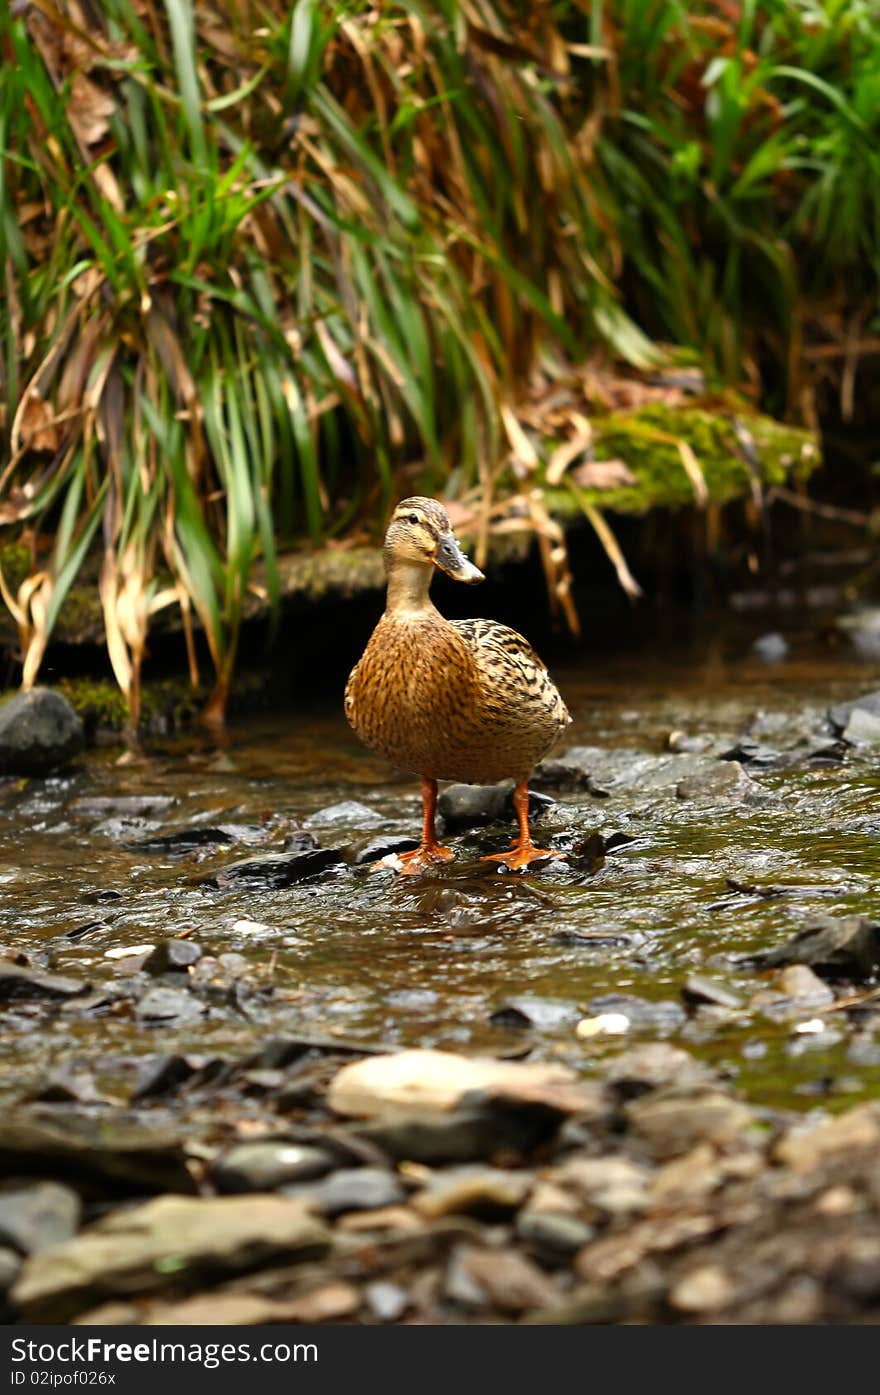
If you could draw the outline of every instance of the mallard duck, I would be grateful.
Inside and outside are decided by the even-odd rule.
[[[345,688],[345,710],[349,723],[364,743],[399,768],[421,776],[423,823],[420,847],[397,857],[398,869],[410,874],[454,857],[453,851],[438,844],[435,828],[438,779],[484,785],[512,777],[519,834],[512,850],[487,858],[515,870],[556,854],[533,845],[528,822],[528,777],[571,719],[564,702],[540,658],[522,636],[507,626],[488,619],[446,620],[432,603],[429,590],[435,567],[457,581],[473,584],[484,580],[483,573],[463,555],[444,506],[431,498],[411,497],[397,505],[384,540],[384,560],[387,579],[387,606]]]

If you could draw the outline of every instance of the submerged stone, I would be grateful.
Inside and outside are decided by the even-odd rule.
[[[316,849],[308,851],[269,855],[259,858],[244,860],[230,864],[206,878],[199,879],[205,884],[220,888],[236,882],[251,882],[272,889],[278,889],[317,877],[331,867],[342,863],[342,854],[336,849]]]
[[[740,962],[748,966],[761,968],[797,964],[809,965],[820,977],[869,979],[880,971],[880,925],[864,917],[855,915],[838,918],[823,916],[782,944],[761,953],[744,956]]]

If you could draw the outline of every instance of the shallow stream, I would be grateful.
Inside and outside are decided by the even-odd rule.
[[[876,1093],[880,1020],[870,999],[855,1010],[798,1005],[778,991],[775,972],[746,967],[737,957],[782,942],[819,916],[875,915],[880,857],[880,766],[871,747],[835,748],[826,708],[877,686],[877,666],[796,644],[787,660],[770,665],[712,642],[680,655],[626,655],[554,668],[575,720],[564,747],[597,747],[589,762],[595,792],[560,792],[538,826],[542,840],[563,851],[599,830],[610,849],[601,866],[562,861],[512,876],[479,861],[480,853],[506,847],[512,830],[500,823],[450,835],[456,863],[415,879],[353,863],[366,843],[415,834],[419,819],[417,787],[365,751],[345,725],[340,705],[292,710],[237,723],[219,751],[199,735],[168,742],[131,761],[116,746],[91,750],[70,776],[0,783],[0,925],[9,952],[90,990],[44,1001],[4,1002],[0,1028],[0,1088],[8,1098],[39,1095],[49,1081],[89,1074],[101,1094],[125,1099],[148,1057],[160,1052],[242,1057],[277,1036],[331,1037],[372,1045],[416,1045],[561,1060],[588,1074],[626,1043],[661,1036],[707,1058],[756,1103],[799,1108]],[[342,854],[308,880],[275,889],[256,879],[222,881],[228,864],[313,845]],[[752,742],[741,763],[753,786],[688,795],[687,779],[714,771],[743,737]],[[151,946],[180,936],[203,954],[188,970],[155,975],[143,967]],[[578,1022],[607,1012],[626,1019],[624,1036],[578,1036]],[[710,979],[719,1001],[683,989],[694,974]]]

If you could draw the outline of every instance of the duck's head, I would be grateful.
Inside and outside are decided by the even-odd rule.
[[[456,538],[445,508],[437,501],[424,497],[411,497],[402,501],[397,505],[386,533],[384,547],[386,566],[389,570],[398,562],[432,565],[455,580],[471,584],[484,580],[484,574],[465,557]]]

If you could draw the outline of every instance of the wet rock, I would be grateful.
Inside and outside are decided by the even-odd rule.
[[[858,697],[847,702],[833,705],[828,710],[828,718],[832,726],[838,733],[843,734],[853,714],[858,711],[880,719],[880,691],[874,691]]]
[[[721,799],[751,803],[764,802],[769,796],[746,774],[738,760],[725,760],[678,782],[675,791],[679,799],[696,801]]]
[[[104,1104],[108,1102],[97,1090],[93,1076],[87,1072],[69,1072],[62,1070],[51,1073],[42,1086],[27,1096],[28,1101],[57,1104],[75,1103],[88,1104]]]
[[[29,1000],[61,1000],[83,995],[89,991],[89,985],[78,980],[49,973],[30,966],[22,966],[6,959],[0,959],[0,1003]]]
[[[158,941],[143,966],[146,971],[154,975],[172,972],[185,972],[202,957],[203,952],[200,946],[188,940],[176,939],[167,939]]]
[[[231,863],[215,874],[200,880],[205,884],[220,888],[236,883],[254,883],[273,890],[309,880],[320,875],[332,866],[341,864],[343,860],[340,851],[333,849],[316,849],[311,851],[277,854]]]
[[[700,754],[710,750],[714,741],[711,736],[700,734],[691,734],[682,731],[674,730],[669,733],[666,740],[666,745],[670,752],[682,754]]]
[[[151,1058],[141,1069],[131,1098],[133,1103],[172,1093],[195,1074],[195,1070],[185,1057],[177,1054],[171,1054]]]
[[[380,1168],[366,1167],[338,1170],[309,1193],[314,1199],[316,1205],[327,1215],[333,1217],[345,1212],[373,1210],[399,1204],[406,1200],[407,1194],[403,1185],[395,1174]]]
[[[390,1055],[376,1056],[344,1066],[332,1080],[327,1097],[329,1106],[337,1113],[354,1117],[373,1118],[397,1113],[440,1112],[453,1109],[468,1092],[478,1091],[516,1095],[519,1090],[531,1099],[539,1089],[574,1080],[573,1072],[562,1066],[498,1061],[487,1058],[470,1058],[443,1051],[412,1050]]]
[[[388,993],[385,999],[386,1005],[396,1011],[413,1012],[421,1012],[429,1010],[437,1006],[440,1001],[440,995],[433,990],[419,989],[401,989]]]
[[[327,1251],[331,1237],[302,1200],[268,1195],[198,1199],[166,1195],[134,1208],[112,1212],[68,1243],[27,1260],[11,1294],[13,1304],[27,1321],[64,1323],[92,1302],[132,1293],[157,1293],[168,1287],[181,1289],[267,1264],[318,1256]]]
[[[379,826],[385,821],[377,811],[364,803],[352,800],[347,800],[326,807],[309,816],[305,821],[305,827],[338,827],[361,829]]]
[[[527,1013],[511,1004],[506,1004],[491,1013],[489,1017],[490,1025],[507,1030],[528,1030],[534,1025]]]
[[[157,1191],[191,1192],[195,1189],[179,1134],[120,1111],[97,1116],[79,1109],[60,1106],[35,1106],[15,1109],[0,1131],[0,1173],[19,1176],[24,1174],[57,1175],[77,1185],[99,1186],[109,1195],[134,1195]]]
[[[488,1305],[508,1314],[515,1315],[550,1304],[557,1296],[556,1286],[542,1271],[515,1250],[490,1250],[460,1245],[452,1254],[445,1286],[446,1294],[456,1301],[463,1301],[466,1307]]]
[[[38,1254],[70,1239],[75,1233],[79,1223],[81,1208],[80,1200],[75,1192],[54,1182],[47,1181],[23,1188],[0,1192],[0,1245],[8,1246],[24,1255]]]
[[[70,806],[73,811],[84,816],[106,818],[114,815],[132,818],[165,812],[176,802],[174,796],[161,794],[149,794],[147,795],[81,796],[73,800]]]
[[[415,849],[418,845],[418,841],[413,838],[387,838],[378,837],[372,839],[357,851],[354,861],[356,865],[364,865],[378,861],[387,856],[399,854]]]
[[[421,1215],[430,1219],[453,1215],[469,1216],[486,1221],[503,1220],[519,1210],[527,1198],[535,1181],[529,1173],[468,1167],[448,1169],[433,1176],[427,1188],[413,1197],[412,1206]]]
[[[630,1126],[649,1144],[656,1158],[664,1159],[688,1152],[702,1141],[722,1145],[734,1141],[748,1130],[753,1120],[752,1112],[746,1105],[716,1090],[681,1093],[674,1089],[645,1095],[625,1106]]]
[[[595,798],[609,798],[609,792],[593,782],[589,758],[581,759],[579,752],[588,748],[575,748],[558,758],[552,758],[541,762],[533,772],[530,778],[531,784],[541,790],[547,789],[562,793],[585,791]]]
[[[750,765],[758,769],[764,768],[769,769],[779,764],[782,758],[781,753],[775,749],[761,744],[748,738],[744,738],[731,748],[723,752],[718,759],[725,761],[738,762],[742,765]]]
[[[761,968],[794,964],[807,964],[820,976],[831,979],[842,978],[869,979],[880,971],[880,925],[860,916],[821,917],[784,943],[765,952],[742,957],[742,965]]]
[[[851,713],[843,733],[844,740],[855,746],[875,746],[880,745],[880,713],[869,712],[857,706]]]
[[[633,1046],[610,1062],[605,1076],[623,1098],[633,1098],[648,1091],[672,1085],[701,1083],[711,1076],[711,1072],[684,1049],[662,1042],[650,1042]]]
[[[323,1176],[335,1166],[335,1157],[320,1148],[280,1141],[264,1141],[240,1144],[230,1149],[213,1163],[210,1176],[218,1190],[223,1193],[242,1193],[274,1190],[287,1184]]]
[[[595,1237],[594,1228],[574,1215],[525,1209],[516,1216],[515,1232],[518,1239],[524,1244],[531,1255],[546,1267],[560,1267],[566,1264],[574,1254]]]
[[[754,654],[763,661],[767,663],[779,663],[788,656],[790,646],[785,638],[781,633],[774,631],[758,637],[753,643],[751,647]]]
[[[619,1014],[626,1017],[633,1030],[649,1030],[665,1036],[679,1029],[686,1020],[686,1013],[679,1003],[669,1000],[650,1001],[631,995],[612,993],[601,995],[591,1000],[588,1005],[590,1013],[594,1016],[610,1014]]]
[[[176,1024],[196,1021],[205,1015],[206,1010],[205,1005],[185,989],[162,987],[156,987],[148,990],[135,1006],[135,1016],[145,1024],[172,1022]]]
[[[45,775],[70,763],[83,748],[85,739],[83,724],[69,703],[60,693],[40,687],[16,695],[0,705],[0,774],[15,775]]]
[[[364,1296],[371,1314],[380,1322],[393,1322],[403,1316],[410,1304],[409,1294],[398,1284],[382,1280],[375,1280],[364,1287]]]
[[[438,811],[444,822],[444,826],[451,831],[514,819],[513,794],[511,783],[484,786],[453,784],[446,787],[439,796]],[[556,802],[548,796],[530,789],[529,794],[529,819],[535,820]]]
[[[508,1000],[489,1016],[491,1025],[515,1029],[533,1027],[547,1032],[562,1029],[578,1020],[579,1014],[577,1007],[569,1003],[528,995]]]
[[[778,976],[777,983],[780,992],[799,1006],[806,1007],[826,1006],[834,1001],[834,992],[818,976],[811,968],[804,964],[793,964],[782,970]]]
[[[190,828],[184,828],[149,837],[126,845],[130,851],[184,854],[195,849],[203,847],[230,845],[238,841],[231,833],[220,827],[197,826]]]
[[[702,975],[695,974],[688,977],[682,988],[682,996],[686,1003],[696,1005],[706,1004],[734,1010],[743,1008],[743,1002],[740,996],[722,984]]]

